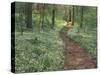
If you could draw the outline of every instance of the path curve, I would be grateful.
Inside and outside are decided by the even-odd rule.
[[[63,42],[65,50],[64,55],[65,55],[64,62],[64,68],[65,70],[76,69],[85,69],[96,68],[96,64],[93,63],[92,60],[91,56],[84,51],[87,51],[82,48],[76,43],[71,40],[69,39],[71,38],[67,38],[69,37],[65,35],[67,34],[69,29],[64,27],[63,27],[59,33],[60,36]]]

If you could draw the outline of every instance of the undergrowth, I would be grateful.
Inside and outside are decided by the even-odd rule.
[[[15,38],[16,36],[15,43],[15,68],[16,72],[34,72],[49,71],[62,70],[63,66],[64,56],[63,54],[64,50],[62,44],[63,46],[61,39],[60,39],[57,31],[53,31],[45,32],[41,31],[43,32],[24,32],[23,35],[20,35],[20,32],[16,32]]]

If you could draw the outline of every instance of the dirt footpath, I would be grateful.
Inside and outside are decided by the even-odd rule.
[[[92,61],[92,60],[91,56],[87,53],[84,51],[87,51],[82,48],[76,43],[71,40],[67,37],[65,32],[67,31],[64,29],[62,29],[59,33],[60,36],[63,42],[65,50],[65,54],[63,55],[65,55],[64,62],[64,68],[65,70],[76,69],[85,69],[96,68],[96,66]]]

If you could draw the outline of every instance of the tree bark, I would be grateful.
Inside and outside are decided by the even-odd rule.
[[[68,22],[71,22],[71,8],[69,8],[69,18]]]
[[[81,19],[80,17],[80,27],[82,27],[83,23],[83,8],[85,7],[81,6],[81,10],[80,13],[81,11],[80,15]]]
[[[71,22],[71,7],[68,7],[68,17],[67,22]]]
[[[83,25],[83,8],[85,7],[81,6],[80,9],[80,23],[78,29],[78,31],[79,33],[80,29]]]
[[[45,9],[45,4],[41,4],[40,7],[40,30],[44,30],[44,21]]]
[[[74,27],[74,7],[73,5],[73,11],[72,20],[72,24]]]
[[[32,28],[32,3],[26,3],[26,11],[25,9],[26,17],[26,27],[28,28]]]
[[[54,29],[55,23],[55,5],[53,5],[52,14],[52,29]]]

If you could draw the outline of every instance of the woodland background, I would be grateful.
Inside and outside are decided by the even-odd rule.
[[[16,6],[15,13],[15,31],[16,29],[15,35],[16,41],[15,39],[16,51],[16,56],[15,60],[16,64],[16,72],[30,72],[34,70],[35,71],[42,71],[63,70],[64,52],[64,50],[62,42],[60,38],[59,37],[59,33],[58,33],[61,29],[61,28],[65,26],[66,21],[68,22],[72,22],[72,29],[69,31],[68,36],[74,41],[80,44],[81,47],[86,49],[89,54],[93,57],[94,63],[96,63],[97,57],[96,58],[97,50],[97,44],[96,39],[97,41],[97,9],[96,7],[82,6],[63,5],[47,4],[39,4],[25,3],[17,2],[15,8]]]

